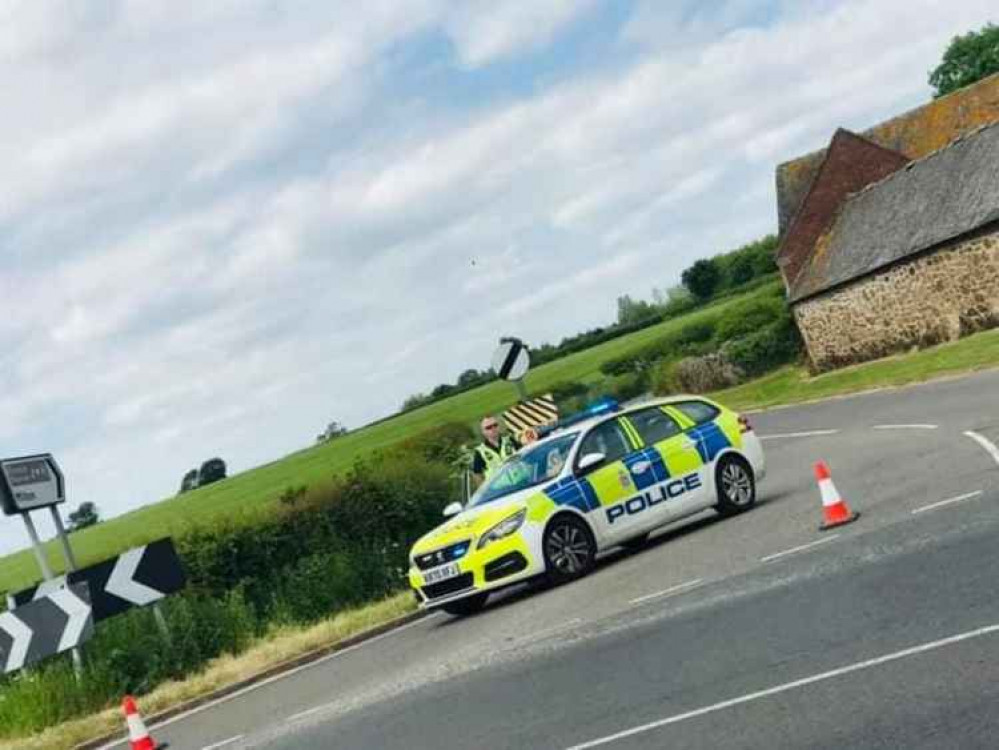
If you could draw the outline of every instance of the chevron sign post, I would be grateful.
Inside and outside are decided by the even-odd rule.
[[[171,539],[166,538],[141,547],[132,549],[115,558],[75,571],[8,596],[9,607],[19,613],[22,608],[66,586],[81,583],[88,583],[93,609],[93,620],[99,622],[137,607],[143,607],[158,602],[170,594],[180,591],[186,585],[186,578]]]
[[[83,582],[51,593],[21,607],[17,611],[0,614],[0,667],[5,675],[48,657],[76,647],[90,638],[93,633],[93,621],[88,586]]]

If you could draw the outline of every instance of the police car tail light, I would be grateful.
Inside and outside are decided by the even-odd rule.
[[[740,432],[743,433],[751,432],[753,429],[751,424],[749,420],[746,416],[740,415],[738,418],[740,428]]]
[[[511,535],[517,531],[522,525],[526,516],[526,507],[492,527],[483,534],[477,545],[477,549],[482,549],[490,543]]]

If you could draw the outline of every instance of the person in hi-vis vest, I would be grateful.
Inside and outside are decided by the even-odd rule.
[[[472,472],[477,486],[492,474],[498,466],[522,447],[519,442],[511,436],[501,434],[501,427],[499,422],[495,417],[488,416],[482,419],[480,426],[484,441],[475,447],[472,467]]]

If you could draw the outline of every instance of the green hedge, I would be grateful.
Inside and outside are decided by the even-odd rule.
[[[785,317],[788,313],[786,304],[783,299],[768,296],[759,299],[755,299],[729,307],[717,322],[714,338],[716,343],[720,345],[737,339],[760,330],[766,326]]]
[[[178,542],[193,589],[216,596],[240,586],[257,615],[269,621],[273,612],[297,621],[309,621],[355,603],[379,597],[403,585],[407,551],[412,542],[441,520],[441,509],[458,495],[449,466],[404,452],[392,451],[355,465],[342,479],[305,493],[295,504],[251,525],[231,524],[196,530]],[[439,446],[428,450],[445,452]]]
[[[727,346],[725,351],[729,359],[740,368],[748,377],[754,377],[796,360],[803,350],[803,344],[796,326],[790,314],[786,314],[776,321],[751,334],[738,339]]]
[[[599,368],[605,375],[616,376],[635,373],[647,369],[657,361],[673,359],[700,354],[707,350],[715,334],[718,316],[714,316],[694,321],[662,337],[650,344],[628,355],[608,360]]]

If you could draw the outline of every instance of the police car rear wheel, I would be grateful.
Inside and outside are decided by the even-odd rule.
[[[754,477],[752,471],[743,459],[736,457],[724,457],[719,461],[716,471],[716,481],[718,496],[716,508],[722,515],[731,515],[746,510],[754,504],[756,498]]]
[[[458,600],[441,605],[442,609],[449,614],[457,616],[465,616],[473,614],[481,610],[485,604],[488,597],[488,593],[478,593]]]
[[[591,532],[584,522],[572,516],[562,516],[555,518],[546,531],[543,545],[549,580],[554,583],[564,583],[584,575],[592,568],[595,561],[596,545]]]

